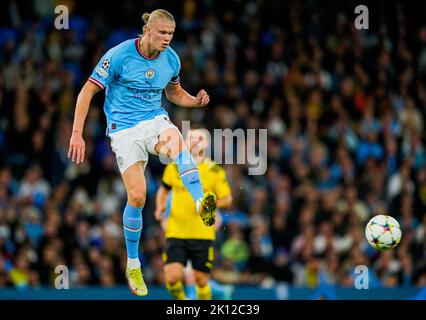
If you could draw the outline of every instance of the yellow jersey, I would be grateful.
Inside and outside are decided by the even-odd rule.
[[[214,226],[209,227],[205,226],[196,210],[195,203],[191,195],[185,187],[181,179],[176,164],[168,164],[165,169],[163,175],[163,183],[171,189],[172,195],[170,209],[170,213],[167,221],[165,233],[166,238],[193,239],[202,239],[215,240],[215,235]],[[200,177],[204,192],[211,191],[215,193],[218,199],[225,197],[231,194],[231,190],[226,177],[226,173],[223,167],[211,160],[206,158],[198,166]]]

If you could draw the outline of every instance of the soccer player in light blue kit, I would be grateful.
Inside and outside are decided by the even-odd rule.
[[[127,193],[127,202],[123,215],[123,226],[127,252],[126,278],[131,292],[139,296],[147,295],[148,291],[142,276],[141,267],[138,257],[139,241],[142,229],[142,211],[146,197],[146,184],[144,173],[149,153],[168,157],[176,163],[182,180],[195,202],[197,211],[206,226],[214,225],[217,197],[213,192],[203,193],[199,172],[189,152],[177,127],[170,122],[167,112],[161,105],[163,89],[168,100],[177,105],[185,107],[205,107],[209,101],[209,96],[203,89],[194,97],[181,87],[179,78],[180,60],[175,51],[169,46],[175,30],[175,22],[173,16],[165,10],[157,9],[150,14],[145,13],[143,17],[144,23],[142,37],[125,41],[109,50],[101,59],[94,69],[92,74],[78,95],[68,156],[78,164],[84,162],[85,144],[83,137],[83,128],[92,97],[102,89],[106,90],[104,109],[107,121],[107,134],[111,140],[111,146],[117,161]]]

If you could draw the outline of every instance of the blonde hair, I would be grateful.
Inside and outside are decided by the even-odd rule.
[[[163,9],[157,9],[149,13],[146,12],[142,14],[142,19],[144,23],[143,27],[142,28],[142,34],[144,33],[147,26],[151,24],[154,20],[161,19],[161,20],[175,24],[175,21],[173,15],[169,12]]]

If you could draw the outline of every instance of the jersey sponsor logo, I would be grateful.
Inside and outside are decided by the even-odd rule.
[[[151,101],[159,99],[161,96],[163,89],[148,89],[150,88],[144,89],[142,91],[142,89],[126,88],[133,93],[133,97],[139,99]]]
[[[146,78],[151,79],[154,77],[155,73],[154,69],[148,69],[145,73]]]

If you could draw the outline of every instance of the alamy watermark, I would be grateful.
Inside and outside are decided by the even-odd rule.
[[[267,169],[267,129],[249,129],[245,130],[238,128],[234,130],[229,129],[213,129],[213,137],[207,129],[196,129],[202,130],[207,138],[209,147],[204,150],[204,155],[219,164],[235,164],[248,165],[248,175],[263,175]],[[190,121],[182,121],[182,134],[184,138],[187,137],[191,128]],[[168,152],[160,152],[160,162],[165,165],[171,161],[167,156],[163,156]],[[163,146],[165,151],[169,146]],[[213,157],[211,153],[212,148],[214,152]],[[189,164],[189,162],[184,164]]]
[[[367,6],[365,5],[358,5],[357,7],[356,5],[354,12],[359,15],[355,18],[354,25],[357,30],[369,29],[369,10]]]
[[[65,29],[69,29],[69,10],[67,6],[65,5],[57,5],[55,8],[55,15],[57,15],[55,19],[54,24],[55,28],[59,30]]]
[[[357,265],[355,268],[354,272],[356,276],[354,280],[354,287],[359,290],[365,289],[369,289],[369,271],[367,266],[363,265]]]
[[[69,289],[69,271],[67,266],[63,265],[57,265],[54,271],[57,276],[55,278],[54,285],[56,289],[60,290]]]

